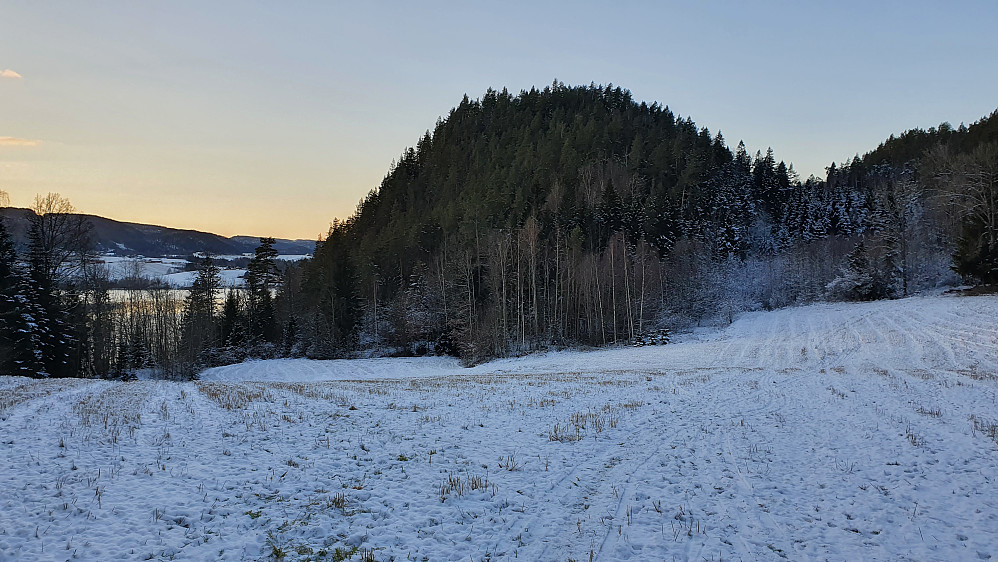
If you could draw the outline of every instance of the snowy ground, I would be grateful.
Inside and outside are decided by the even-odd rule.
[[[160,276],[159,279],[171,287],[184,288],[188,288],[192,286],[197,274],[195,271],[183,271]],[[243,276],[247,273],[245,269],[227,269],[219,269],[219,275],[222,287],[241,287],[244,283]]]
[[[143,277],[162,281],[170,286],[179,288],[190,287],[196,275],[194,271],[185,271],[189,261],[182,258],[148,257],[135,258],[105,255],[99,258],[107,267],[109,279],[114,280],[120,280],[130,277]],[[226,287],[243,285],[246,270],[237,268],[228,268],[220,270],[222,285]],[[280,261],[298,261],[312,257],[305,255],[280,255],[275,258]],[[252,258],[252,254],[238,255],[214,256],[219,259],[227,259]]]
[[[822,305],[746,315],[724,330],[662,347],[548,354],[462,369],[454,361],[440,358],[318,362],[266,361],[209,370],[198,383],[0,380],[0,559],[259,559],[282,554],[288,559],[461,560],[988,560],[998,553],[998,297],[929,297],[879,303]]]

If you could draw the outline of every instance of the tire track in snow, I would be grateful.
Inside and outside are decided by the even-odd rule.
[[[995,370],[996,364],[991,353],[998,344],[998,335],[993,318],[989,319],[984,314],[975,314],[970,318],[946,312],[940,313],[937,318],[926,319],[923,312],[915,310],[908,312],[918,321],[936,334],[936,339],[948,348],[953,359],[952,368],[966,368],[974,362],[968,360],[972,355],[976,361],[985,363],[988,369]],[[956,353],[966,359],[962,363]]]
[[[618,498],[612,514],[612,521],[618,525],[618,530],[622,528],[623,523],[618,522],[628,520],[627,510],[631,506],[625,502],[635,496],[634,484],[633,480],[636,475],[644,475],[643,470],[648,463],[659,455],[662,444],[661,440],[655,439],[652,452],[645,457],[642,453],[650,444],[644,443],[639,447],[632,446],[628,452],[630,457],[636,455],[643,458],[635,465],[621,461],[621,466],[628,466],[623,472],[623,484],[622,489],[618,491],[615,484],[610,486]],[[613,525],[609,525],[596,553],[601,557],[607,548],[608,541],[613,541],[615,546],[618,541],[613,538]],[[638,427],[649,425],[650,420],[646,418]],[[655,434],[648,430],[647,434]]]
[[[598,451],[588,450],[590,454],[554,483],[553,488],[558,488],[566,483],[571,486],[566,493],[558,494],[558,502],[547,502],[531,520],[530,527],[541,521],[555,521],[545,525],[545,535],[533,538],[543,543],[538,552],[528,549],[522,552],[536,560],[556,559],[564,556],[566,551],[576,553],[584,559],[590,551],[598,551],[606,541],[609,530],[600,541],[591,528],[595,524],[593,517],[620,521],[621,504],[627,497],[629,486],[616,488],[619,483],[629,484],[634,475],[652,459],[658,456],[662,442],[655,431],[636,431],[641,440],[633,440],[634,428],[647,427],[652,420],[650,414],[639,411],[625,415],[612,435],[600,435],[599,440],[616,444],[602,447]],[[642,405],[638,409],[669,406],[664,404]]]
[[[901,328],[912,334],[917,333],[922,334],[922,339],[916,341],[924,351],[927,345],[935,349],[936,353],[924,352],[920,355],[925,360],[933,356],[932,365],[922,365],[927,367],[944,368],[957,365],[957,358],[952,348],[938,330],[929,328],[928,324],[915,318],[911,311],[905,311],[892,315],[891,319]]]
[[[769,503],[769,498],[758,493],[748,476],[749,472],[738,460],[732,442],[733,436],[740,438],[744,447],[750,449],[758,444],[749,444],[744,437],[745,431],[751,431],[753,424],[759,423],[763,418],[769,419],[787,410],[787,402],[781,386],[773,375],[767,374],[757,380],[754,391],[734,393],[721,405],[730,418],[730,425],[718,427],[715,441],[720,452],[719,456],[723,463],[716,471],[715,482],[731,481],[737,491],[735,499],[740,506],[740,515],[737,521],[728,524],[737,526],[735,537],[742,549],[741,553],[735,552],[731,556],[742,556],[747,558],[768,557],[780,551],[793,553],[794,559],[808,560],[806,553],[797,550],[787,530],[763,507]],[[771,542],[752,541],[758,548],[753,550],[746,537],[768,537]],[[733,373],[724,378],[744,378],[748,373]],[[716,383],[716,385],[731,384],[731,380]],[[746,525],[746,516],[756,524]],[[774,544],[773,537],[780,539],[780,543]],[[739,423],[735,424],[735,418],[740,419]],[[744,420],[749,420],[746,428]],[[780,398],[776,398],[778,389]]]

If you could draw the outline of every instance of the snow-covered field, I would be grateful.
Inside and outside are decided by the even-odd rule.
[[[460,560],[987,560],[998,555],[998,297],[926,297],[878,303],[822,305],[745,315],[723,331],[693,335],[667,346],[543,354],[462,369],[454,360],[438,358],[315,362],[292,360],[259,362],[208,370],[197,383],[0,380],[0,559],[260,559],[283,554],[287,559]]]
[[[172,287],[190,287],[196,275],[195,271],[185,271],[188,261],[182,258],[135,258],[112,256],[101,256],[101,260],[107,268],[109,280],[120,280],[130,277],[138,277],[159,280]],[[246,271],[245,269],[221,269],[220,274],[223,286],[241,286],[244,282],[242,278]]]
[[[156,278],[182,271],[188,263],[186,259],[180,258],[132,258],[106,255],[99,258],[107,268],[108,275],[111,280],[120,280],[129,277],[141,277]]]
[[[130,277],[141,277],[160,280],[170,286],[179,288],[190,287],[197,274],[193,271],[184,271],[188,264],[188,260],[182,258],[148,257],[134,258],[105,255],[99,258],[107,268],[109,280],[121,280]],[[246,269],[232,268],[220,269],[222,286],[226,287],[243,285]],[[279,255],[276,259],[280,261],[298,261],[312,257],[307,255]],[[219,259],[228,259],[251,258],[252,254],[236,255],[214,256]]]
[[[158,278],[171,287],[183,288],[187,288],[191,287],[196,277],[197,273],[193,271],[184,271],[163,275]],[[245,269],[221,269],[219,272],[222,287],[238,287],[243,286],[244,282]]]

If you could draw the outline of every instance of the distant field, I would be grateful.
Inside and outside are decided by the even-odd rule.
[[[0,559],[128,559],[579,560],[987,560],[998,555],[998,297],[921,297],[864,304],[821,305],[745,315],[725,330],[687,335],[666,346],[554,353],[497,361],[466,370],[448,358],[333,361],[274,360],[210,369],[197,383],[0,379]]]
[[[149,257],[135,258],[112,256],[101,256],[100,260],[107,266],[110,280],[121,280],[132,276],[143,277],[155,280],[159,280],[173,287],[181,288],[190,286],[195,276],[195,271],[184,271],[189,261],[182,258]],[[240,268],[228,268],[220,270],[223,286],[241,286],[246,269]],[[281,261],[298,261],[310,257],[306,255],[281,255],[276,258]],[[230,260],[253,257],[240,255],[241,256],[215,256],[216,258]]]

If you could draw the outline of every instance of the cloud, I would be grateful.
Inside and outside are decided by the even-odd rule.
[[[14,137],[0,136],[0,146],[38,146],[41,141]]]
[[[18,73],[10,69],[6,69],[1,71],[0,72],[0,78],[19,79],[24,78]]]

